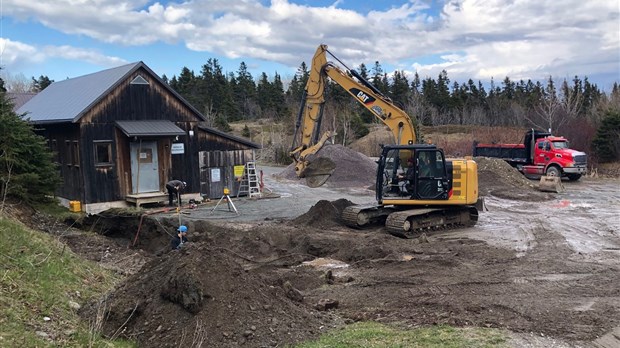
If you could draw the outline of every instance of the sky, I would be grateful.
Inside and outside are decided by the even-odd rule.
[[[616,0],[346,0],[197,0],[179,1],[119,0],[0,0],[0,77],[6,80],[46,76],[56,81],[79,76],[142,60],[156,73],[170,78],[186,67],[198,74],[209,58],[216,58],[225,72],[236,72],[243,61],[256,80],[263,71],[271,77],[277,72],[285,82],[292,77],[302,62],[309,63],[318,45],[327,44],[330,51],[350,68],[357,68],[363,62],[369,69],[378,61],[385,72],[404,71],[410,80],[416,71],[421,78],[436,77],[445,69],[451,81],[463,83],[470,79],[488,84],[492,78],[498,85],[507,75],[512,81],[525,80],[544,81],[549,78],[572,80],[574,76],[586,77],[604,91],[610,91],[614,82],[620,82],[620,1]]]

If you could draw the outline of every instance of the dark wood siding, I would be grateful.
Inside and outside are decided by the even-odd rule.
[[[186,131],[197,125],[203,119],[173,94],[155,78],[149,75],[145,69],[138,69],[103,98],[79,120],[83,123],[113,123],[118,120],[169,120],[174,122]],[[129,83],[139,74],[150,84],[144,85]]]
[[[83,201],[84,197],[83,180],[82,174],[83,164],[79,163],[73,163],[75,156],[73,153],[77,146],[78,152],[77,158],[81,160],[85,156],[82,152],[84,148],[83,142],[80,138],[80,131],[78,125],[70,123],[63,123],[61,124],[39,125],[35,127],[36,133],[46,138],[51,150],[55,152],[55,158],[58,164],[59,175],[62,177],[62,183],[56,192],[58,196],[72,200],[78,200]]]
[[[224,187],[229,188],[231,196],[237,195],[240,183],[234,179],[234,165],[241,165],[254,160],[254,149],[247,150],[219,151],[204,151],[200,152],[199,160],[200,168],[200,191],[201,195],[206,196],[213,199],[222,197]],[[211,176],[211,169],[219,168],[221,175],[219,182],[213,182]]]
[[[119,187],[118,166],[115,160],[108,166],[95,166],[95,141],[111,141],[113,158],[119,153],[115,141],[115,129],[106,124],[86,124],[82,123],[81,126],[82,150],[82,163],[84,175],[84,184],[85,192],[84,203],[102,202],[120,200],[124,198],[121,194]]]

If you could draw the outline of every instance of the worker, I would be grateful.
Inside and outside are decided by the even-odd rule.
[[[407,167],[406,172],[398,175],[398,177],[400,184],[401,192],[407,193],[411,190],[411,186],[413,185],[415,177],[415,165],[414,167],[415,160],[412,158],[408,158],[407,163]]]
[[[171,246],[173,250],[181,248],[183,244],[188,242],[187,235],[187,230],[188,230],[187,226],[183,225],[181,225],[177,230],[177,235],[173,237],[172,241],[171,242]]]
[[[186,182],[178,180],[171,180],[166,184],[166,188],[169,196],[169,206],[173,206],[174,195],[175,196],[177,196],[179,207],[181,204],[181,196],[180,192],[186,187]]]
[[[430,161],[429,154],[424,152],[419,155],[420,160],[419,164],[420,174],[421,177],[432,177],[433,175],[433,167]]]

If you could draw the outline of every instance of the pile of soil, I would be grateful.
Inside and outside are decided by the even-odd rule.
[[[308,157],[309,162],[318,157],[324,157],[332,160],[336,165],[336,169],[324,185],[326,187],[342,188],[343,187],[374,187],[376,177],[377,165],[375,161],[368,157],[354,150],[352,150],[341,145],[330,144],[326,144],[315,154]],[[294,163],[275,176],[291,180],[298,180]]]
[[[293,220],[294,225],[303,225],[323,229],[342,225],[341,216],[344,209],[349,206],[354,205],[354,203],[346,199],[339,199],[335,201],[319,200],[309,211]]]
[[[143,267],[140,273],[128,277],[105,301],[84,307],[82,315],[88,318],[95,318],[97,311],[105,308],[108,312],[102,330],[105,335],[135,339],[141,347],[162,347],[196,346],[220,347],[236,347],[240,346],[265,347],[296,343],[319,335],[340,324],[331,314],[314,310],[302,302],[304,296],[288,282],[278,286],[271,285],[255,272],[249,272],[241,266],[233,256],[221,248],[213,247],[201,242],[185,244],[182,249],[171,251],[154,259]]]
[[[528,179],[515,168],[511,166],[505,161],[501,159],[482,157],[475,157],[474,160],[478,166],[479,190],[479,196],[494,196],[507,199],[527,201],[542,201],[554,198],[551,194],[538,191],[537,187],[537,183]]]

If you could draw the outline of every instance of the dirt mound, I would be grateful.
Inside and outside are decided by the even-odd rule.
[[[478,165],[479,187],[479,192],[481,196],[487,196],[492,195],[498,197],[516,200],[533,201],[539,201],[553,199],[552,195],[538,191],[536,182],[528,179],[515,168],[511,166],[505,161],[501,159],[482,157],[475,157],[474,160]]]
[[[380,127],[375,130],[373,130],[363,137],[360,138],[353,142],[350,147],[354,150],[367,155],[376,157],[380,156],[381,150],[380,144],[394,144],[394,136],[392,132],[388,129],[384,127]]]
[[[294,223],[298,225],[303,224],[311,227],[322,228],[328,228],[342,225],[341,218],[342,212],[345,208],[354,204],[354,203],[346,199],[340,199],[335,201],[320,200],[306,213],[293,220]]]
[[[374,187],[375,178],[376,178],[377,165],[375,161],[368,157],[356,151],[347,148],[341,145],[328,144],[322,147],[316,154],[309,156],[309,160],[319,157],[325,157],[330,159],[336,164],[336,168],[334,172],[323,186],[336,188],[341,187]],[[298,178],[295,172],[295,167],[292,163],[276,176],[291,180],[297,180]]]
[[[145,265],[141,272],[130,277],[107,298],[105,305],[108,311],[107,319],[103,325],[103,333],[109,336],[119,336],[136,339],[140,347],[162,347],[201,346],[197,342],[209,347],[236,347],[242,345],[254,347],[273,346],[294,343],[314,337],[331,327],[331,315],[313,310],[304,303],[299,291],[286,282],[279,286],[268,285],[259,274],[246,271],[231,254],[217,247],[210,247],[203,243],[189,243],[180,250],[171,251]],[[87,306],[83,314],[89,318],[95,318],[94,314],[103,304]]]

